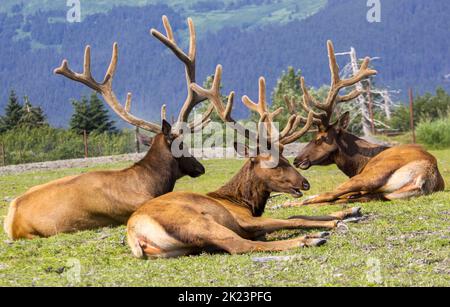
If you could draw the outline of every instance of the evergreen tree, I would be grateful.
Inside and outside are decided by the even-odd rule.
[[[284,110],[282,114],[278,116],[277,120],[280,124],[280,126],[284,126],[287,122],[290,116],[289,111],[286,104],[285,97],[294,98],[298,103],[303,95],[300,84],[300,79],[302,74],[300,70],[295,71],[294,67],[288,67],[288,70],[283,72],[277,83],[277,84],[272,93],[272,111],[282,107]]]
[[[33,106],[26,95],[24,98],[23,112],[22,116],[19,121],[19,126],[21,127],[32,128],[38,128],[43,127],[48,125],[46,119],[46,117],[43,111],[40,107],[33,107]]]
[[[74,108],[74,112],[70,121],[70,129],[75,131],[80,134],[83,134],[85,130],[89,134],[93,132],[100,133],[108,132],[111,133],[118,132],[114,125],[114,121],[110,120],[108,112],[103,103],[98,97],[96,93],[92,93],[89,102],[86,97],[82,97],[81,101],[73,101],[72,104]]]
[[[19,126],[22,117],[24,113],[23,108],[19,101],[15,91],[12,90],[10,94],[8,103],[5,109],[5,116],[1,118],[0,127],[0,132],[11,130]]]
[[[118,132],[114,125],[114,121],[110,120],[109,112],[105,107],[104,103],[98,98],[97,93],[93,92],[90,98],[89,110],[91,122],[93,129],[96,133],[105,133],[103,132],[113,133]]]
[[[73,114],[70,121],[70,129],[74,131],[79,134],[83,134],[85,130],[88,134],[93,130],[93,126],[91,125],[90,116],[89,103],[86,97],[84,95],[81,100],[82,101],[73,100],[72,103],[74,110]]]

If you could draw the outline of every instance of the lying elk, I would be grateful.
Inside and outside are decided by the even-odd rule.
[[[325,217],[299,217],[289,220],[281,220],[262,218],[266,204],[272,192],[282,192],[291,194],[296,197],[302,197],[302,190],[309,190],[309,184],[282,155],[283,145],[291,143],[306,133],[312,124],[313,117],[311,113],[307,120],[294,115],[278,138],[268,137],[273,141],[269,144],[277,153],[269,151],[258,145],[258,153],[253,157],[249,157],[248,147],[242,154],[249,159],[241,170],[231,181],[215,192],[204,195],[187,192],[173,192],[147,202],[133,214],[128,223],[128,242],[134,255],[139,258],[175,257],[212,250],[225,251],[232,254],[262,251],[281,251],[306,246],[318,246],[326,242],[326,233],[317,234],[291,240],[272,242],[254,241],[266,234],[283,229],[319,228],[334,229],[342,219],[359,214],[359,208],[345,210]],[[253,137],[231,117],[234,93],[230,94],[227,107],[223,105],[220,92],[221,66],[218,65],[211,90],[206,90],[193,83],[191,87],[197,93],[210,99],[221,119],[247,138]],[[269,113],[266,102],[265,80],[261,77],[259,100],[257,104],[253,102],[247,97],[243,97],[244,104],[252,110],[258,112],[261,119],[260,127],[265,124],[268,132],[274,131],[273,119],[281,110]],[[302,121],[306,121],[306,125],[302,130],[296,131]],[[244,146],[236,146],[237,151]]]
[[[326,165],[335,164],[351,179],[340,186],[333,192],[323,194],[304,201],[301,205],[330,203],[365,202],[373,200],[385,200],[406,199],[444,190],[444,181],[439,171],[436,159],[429,153],[421,147],[416,145],[404,145],[391,148],[372,144],[351,134],[347,130],[350,120],[349,112],[343,114],[335,123],[330,122],[337,105],[354,99],[363,93],[356,90],[345,96],[339,96],[340,90],[356,84],[362,80],[377,73],[369,68],[370,59],[366,57],[359,71],[353,78],[341,80],[339,76],[339,68],[336,61],[333,44],[329,41],[328,46],[329,61],[332,79],[331,88],[325,103],[318,102],[309,94],[302,77],[301,86],[304,93],[303,108],[308,112],[312,112],[314,117],[314,123],[318,129],[318,133],[314,138],[299,154],[294,164],[304,171],[315,165]],[[313,112],[311,105],[320,110],[319,112]],[[295,109],[291,101],[291,110]]]
[[[101,94],[108,105],[126,122],[157,134],[150,142],[151,148],[143,159],[127,169],[116,171],[107,171],[93,172],[61,179],[33,188],[12,202],[3,227],[11,239],[46,237],[58,234],[124,224],[135,210],[146,201],[172,191],[177,180],[186,175],[197,177],[205,173],[205,167],[186,151],[182,157],[175,157],[171,150],[172,143],[179,135],[164,119],[162,126],[137,118],[130,113],[131,101],[131,94],[129,94],[124,108],[113,93],[112,84],[118,60],[118,45],[114,44],[112,59],[103,82],[99,83],[92,78],[90,47],[85,47],[84,73],[80,74],[71,71],[66,60],[54,72],[84,84]],[[188,121],[189,114],[195,106],[206,99],[206,97],[198,95],[189,88],[190,82],[195,82],[195,68],[196,44],[193,20],[188,20],[191,37],[190,42],[190,51],[187,55],[176,45],[168,19],[164,15],[163,20],[167,33],[167,37],[153,29],[151,33],[172,50],[185,65],[188,88],[188,95],[180,112],[177,126]],[[213,110],[211,106],[202,119],[190,123],[191,130],[203,128]]]

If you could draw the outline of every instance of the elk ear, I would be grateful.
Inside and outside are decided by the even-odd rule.
[[[345,112],[340,118],[338,122],[338,124],[339,128],[343,130],[347,130],[348,127],[350,123],[350,112]]]
[[[152,147],[151,146],[153,142],[153,138],[139,133],[138,132],[137,136],[139,143],[145,146],[150,147]]]
[[[162,122],[162,134],[163,132],[164,136],[169,137],[171,135],[172,127],[168,121],[164,120]]]

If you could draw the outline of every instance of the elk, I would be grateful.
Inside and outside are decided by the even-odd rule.
[[[172,191],[177,180],[187,175],[195,178],[205,173],[204,166],[182,147],[183,155],[179,157],[172,154],[172,142],[183,135],[178,127],[187,122],[192,109],[207,98],[194,93],[188,85],[195,80],[195,67],[196,45],[194,24],[190,18],[188,22],[190,31],[190,51],[187,55],[176,45],[168,18],[164,16],[163,20],[167,37],[152,29],[152,34],[172,50],[179,59],[185,64],[188,94],[180,112],[177,125],[173,128],[165,119],[164,110],[162,114],[162,125],[140,119],[131,114],[131,94],[129,94],[124,107],[117,99],[112,85],[118,61],[118,44],[114,44],[111,62],[102,83],[97,82],[91,75],[91,54],[89,45],[85,50],[83,74],[73,72],[65,59],[55,73],[84,84],[102,95],[106,103],[126,122],[156,134],[153,139],[145,140],[151,147],[143,159],[127,169],[116,171],[107,171],[93,172],[61,179],[33,188],[12,202],[3,228],[11,239],[31,239],[37,237],[47,237],[59,234],[125,224],[132,213],[148,200]],[[191,122],[187,128],[197,131],[207,124],[213,108],[209,108],[201,119]]]
[[[311,198],[301,203],[291,203],[290,205],[326,204],[335,203],[364,202],[375,200],[391,200],[406,199],[445,190],[444,181],[439,171],[436,159],[422,147],[415,145],[404,145],[390,148],[373,144],[346,131],[351,120],[349,112],[344,113],[336,122],[332,122],[332,117],[338,105],[350,101],[363,93],[356,89],[346,96],[340,96],[338,92],[378,73],[374,70],[369,69],[370,59],[366,58],[363,62],[358,73],[350,79],[341,80],[332,42],[328,40],[328,51],[331,74],[331,87],[325,102],[321,103],[309,94],[304,78],[301,79],[301,87],[304,93],[302,108],[308,112],[312,112],[318,131],[312,141],[303,148],[295,160],[294,165],[302,170],[306,170],[315,165],[327,165],[336,164],[350,179],[332,192],[322,194]],[[295,110],[295,101],[290,100],[290,111]]]
[[[307,246],[318,246],[325,243],[328,233],[320,233],[285,241],[271,242],[256,241],[258,238],[281,229],[310,229],[314,228],[332,229],[338,226],[342,220],[360,214],[359,208],[348,209],[328,216],[316,217],[296,217],[289,220],[279,220],[262,217],[267,202],[272,192],[285,192],[297,197],[303,196],[301,191],[310,189],[308,181],[282,156],[283,146],[293,142],[308,131],[313,122],[312,112],[307,119],[293,115],[284,129],[277,137],[272,122],[275,116],[279,114],[280,110],[271,113],[267,108],[265,82],[261,77],[258,103],[254,103],[247,96],[243,96],[243,103],[252,110],[258,112],[260,119],[260,130],[257,135],[261,138],[261,127],[265,127],[270,140],[270,147],[276,151],[265,149],[259,141],[256,155],[250,155],[250,150],[246,147],[235,144],[235,149],[248,159],[238,174],[225,185],[216,191],[205,195],[188,192],[173,192],[148,201],[133,214],[128,223],[127,230],[128,243],[135,257],[147,259],[177,257],[207,251],[225,251],[231,254],[268,251],[282,251]],[[250,135],[242,126],[236,127],[236,121],[231,117],[234,95],[233,91],[229,96],[227,106],[223,105],[220,92],[220,82],[223,68],[219,65],[216,70],[212,87],[208,90],[192,83],[191,88],[199,95],[208,97],[222,120],[248,139]],[[306,122],[305,128],[296,131],[301,122]]]

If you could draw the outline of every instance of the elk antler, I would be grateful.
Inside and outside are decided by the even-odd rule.
[[[259,80],[259,98],[258,103],[253,102],[248,96],[242,97],[242,101],[246,107],[255,112],[259,114],[260,118],[260,123],[264,121],[267,125],[267,131],[269,136],[272,140],[272,132],[276,129],[273,123],[275,118],[283,112],[283,108],[279,108],[272,112],[270,112],[267,105],[266,84],[265,80],[262,76]],[[288,144],[294,142],[304,134],[308,131],[301,134],[301,136],[299,132],[295,132],[302,122],[302,118],[296,115],[297,114],[292,114],[283,130],[279,133],[278,138],[275,142],[279,142],[281,144]],[[287,106],[290,111],[294,105],[287,100],[286,100]]]
[[[196,105],[206,100],[206,97],[193,91],[190,86],[191,84],[196,82],[196,33],[194,23],[191,18],[188,18],[188,23],[190,35],[190,45],[188,54],[185,53],[177,44],[174,37],[173,31],[168,18],[164,15],[162,18],[163,24],[166,32],[166,36],[155,29],[151,29],[151,34],[172,51],[179,60],[184,63],[185,67],[187,87],[187,97],[180,111],[175,129],[181,129],[181,124],[188,122],[190,114]],[[209,119],[215,107],[211,105],[203,115],[201,120],[195,121],[189,124],[189,129],[194,130],[201,129],[209,123]]]
[[[240,134],[244,136],[249,139],[257,137],[254,134],[234,120],[231,115],[234,104],[234,99],[235,93],[231,92],[228,97],[228,101],[226,106],[224,106],[222,100],[220,90],[221,81],[222,77],[222,66],[218,65],[215,72],[213,82],[211,87],[212,88],[208,90],[201,87],[197,83],[193,83],[189,86],[194,92],[201,96],[206,97],[206,99],[209,99],[222,121],[228,124],[232,124],[233,128]]]
[[[74,72],[69,68],[68,60],[64,60],[59,68],[55,69],[53,73],[62,75],[70,79],[84,84],[102,95],[104,99],[117,115],[127,122],[135,126],[151,132],[157,133],[161,132],[161,126],[151,122],[143,120],[134,116],[130,113],[132,98],[132,94],[128,92],[125,108],[118,100],[112,89],[112,83],[116,71],[118,60],[118,44],[114,42],[111,62],[102,83],[97,82],[92,76],[91,69],[91,49],[88,45],[85,50],[84,63],[84,69],[82,74]]]
[[[369,56],[365,58],[358,72],[352,77],[348,79],[340,79],[340,70],[337,63],[333,43],[329,40],[327,44],[329,63],[331,74],[331,87],[325,102],[321,103],[308,97],[308,103],[312,103],[317,108],[325,112],[321,113],[319,117],[317,113],[313,116],[316,118],[320,118],[324,127],[328,126],[332,117],[332,115],[337,104],[350,101],[358,97],[362,92],[358,90],[354,90],[350,94],[343,96],[339,96],[340,90],[353,85],[373,75],[377,74],[376,70],[369,69],[370,60]],[[302,80],[302,88],[307,89],[304,85],[304,80]]]
[[[224,106],[221,98],[220,89],[222,74],[222,65],[217,65],[211,89],[207,90],[194,83],[190,86],[192,90],[210,100],[219,116],[227,124],[233,124],[233,128],[240,134],[248,138],[255,140],[259,138],[261,130],[256,135],[245,128],[232,118],[231,114],[234,103],[234,97],[235,93],[231,92],[228,98],[227,106]],[[275,129],[272,121],[283,111],[282,107],[273,112],[269,111],[266,99],[266,88],[265,79],[261,77],[259,81],[259,99],[258,103],[253,102],[248,96],[243,96],[242,101],[249,109],[258,113],[260,117],[260,124],[265,123],[268,127],[269,137],[271,137],[271,129]],[[310,128],[313,123],[313,114],[311,113],[306,121],[301,117],[294,114],[290,117],[286,126],[280,134],[276,142],[283,145],[291,143],[295,141],[306,133]],[[307,125],[300,131],[295,132],[303,120]]]

